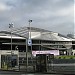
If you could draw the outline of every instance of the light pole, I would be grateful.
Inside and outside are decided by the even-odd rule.
[[[33,65],[32,53],[32,44],[31,33],[31,25],[30,25],[32,21],[32,20],[27,21],[29,22],[29,45],[31,49],[31,59]]]
[[[30,23],[33,21],[31,20],[27,21],[29,22],[29,30],[28,37],[26,39],[26,71],[27,73],[28,61],[28,46],[31,46],[31,30]]]
[[[12,28],[14,27],[13,23],[9,23],[9,27],[11,30],[11,70],[12,68]]]
[[[31,20],[27,21],[29,22],[29,39],[31,39],[31,28],[30,23],[33,21]]]

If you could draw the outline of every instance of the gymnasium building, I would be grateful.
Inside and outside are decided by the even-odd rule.
[[[73,47],[75,46],[72,46],[73,41],[72,40],[72,39],[65,36],[59,33],[50,31],[48,30],[38,28],[32,27],[31,26],[31,31],[29,27],[23,27],[19,28],[12,28],[12,33],[11,30],[5,31],[0,31],[0,69],[3,68],[7,67],[6,65],[7,63],[10,68],[11,64],[11,58],[12,56],[12,62],[14,59],[14,62],[12,64],[16,64],[11,67],[14,67],[16,65],[23,65],[25,63],[26,59],[27,56],[28,60],[32,58],[33,56],[33,59],[36,55],[37,54],[47,54],[62,55],[72,55],[73,53]]]

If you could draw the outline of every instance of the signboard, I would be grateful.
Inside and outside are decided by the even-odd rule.
[[[30,39],[28,39],[28,46],[31,46],[32,44],[32,40]]]
[[[59,55],[59,50],[52,50],[42,51],[38,50],[40,51],[32,51],[33,56],[36,56],[36,54],[50,54]]]

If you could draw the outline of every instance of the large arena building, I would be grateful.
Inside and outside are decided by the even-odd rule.
[[[10,67],[11,57],[12,55],[12,59],[16,62],[13,62],[17,65],[21,65],[25,63],[25,60],[27,56],[29,60],[30,58],[31,60],[31,58],[36,56],[36,54],[42,54],[40,53],[45,54],[45,53],[48,54],[46,53],[57,55],[72,55],[73,53],[72,39],[64,36],[61,34],[54,32],[38,28],[32,27],[31,28],[27,27],[23,27],[19,28],[15,28],[14,30],[14,27],[11,31],[11,29],[7,31],[0,31],[0,69],[5,67],[5,66],[8,62]]]

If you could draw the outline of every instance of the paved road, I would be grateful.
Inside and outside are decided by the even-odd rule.
[[[31,73],[27,74],[29,73],[19,72],[14,72],[10,71],[12,72],[8,71],[0,71],[0,75],[61,75],[59,74],[46,74],[42,73],[44,74],[40,73]]]
[[[31,73],[19,72],[14,72],[4,71],[0,71],[0,75],[64,75],[62,74],[66,75],[64,74],[70,75],[68,74],[72,75],[72,72],[70,72],[64,73],[66,72],[62,73],[55,74],[47,73],[49,74],[39,73]]]

